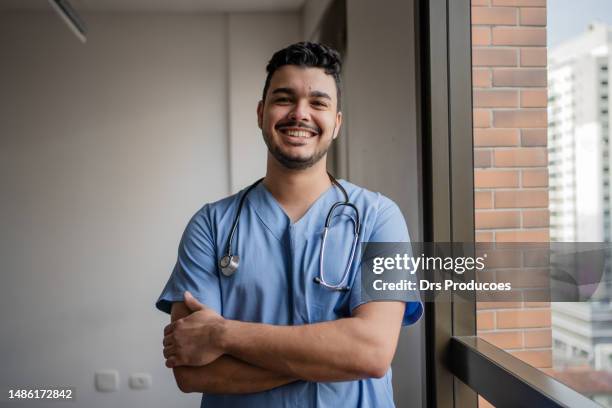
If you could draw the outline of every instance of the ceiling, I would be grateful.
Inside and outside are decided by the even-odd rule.
[[[69,0],[69,2],[77,12],[171,12],[182,13],[205,12],[259,12],[282,11],[299,11],[306,0]],[[47,0],[0,0],[0,11],[53,11]]]

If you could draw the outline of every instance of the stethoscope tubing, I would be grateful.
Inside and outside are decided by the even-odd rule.
[[[348,194],[344,188],[332,175],[328,173],[331,182],[341,190],[345,200],[334,203],[328,213],[325,222],[321,245],[319,265],[319,276],[313,278],[315,282],[329,289],[341,291],[348,291],[350,288],[344,284],[348,277],[353,261],[359,237],[360,229],[360,221],[359,212],[357,208],[354,204],[349,202]],[[349,217],[353,223],[354,236],[349,260],[339,283],[333,284],[326,281],[324,275],[324,261],[325,247],[327,236],[335,210],[343,205],[353,209],[355,214],[355,218]],[[246,197],[263,179],[263,177],[251,185],[247,189],[241,197],[235,217],[233,222],[226,246],[225,255],[219,259],[219,266],[225,276],[230,277],[235,273],[239,265],[239,256],[233,254],[232,247],[233,239],[239,222],[240,216]]]

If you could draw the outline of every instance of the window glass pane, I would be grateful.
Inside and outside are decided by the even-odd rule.
[[[584,0],[577,11],[575,2],[565,0],[533,1],[472,0],[472,33],[474,132],[474,168],[476,241],[484,242],[611,242],[612,238],[609,132],[611,101],[609,89],[612,59],[612,2],[605,0]],[[589,301],[577,303],[508,301],[510,302],[477,302],[477,328],[479,336],[554,377],[606,407],[612,407],[612,306],[609,301],[612,288],[601,285]],[[479,406],[491,406],[483,398]]]

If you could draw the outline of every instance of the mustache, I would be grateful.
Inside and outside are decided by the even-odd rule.
[[[304,128],[315,132],[320,135],[321,131],[317,126],[313,126],[306,123],[293,120],[289,121],[288,121],[280,123],[275,126],[275,129],[278,130],[285,127]]]

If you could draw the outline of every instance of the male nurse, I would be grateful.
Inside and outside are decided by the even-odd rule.
[[[190,220],[180,242],[177,263],[155,306],[171,315],[171,323],[164,329],[163,354],[181,391],[203,393],[201,407],[394,407],[390,365],[396,349],[401,326],[415,323],[424,309],[419,301],[370,301],[361,294],[361,249],[350,256],[358,222],[358,242],[410,242],[406,223],[397,205],[386,197],[343,180],[336,180],[326,172],[327,151],[337,137],[342,123],[340,107],[340,78],[341,60],[337,51],[320,44],[303,42],[291,45],[275,53],[268,64],[262,98],[257,107],[258,124],[268,149],[266,174],[263,180],[229,197],[205,205]],[[350,202],[354,207],[342,205],[331,214],[322,263],[321,250],[326,219],[331,208],[336,202]],[[219,262],[229,250],[238,261],[235,270],[222,269],[227,263]]]

